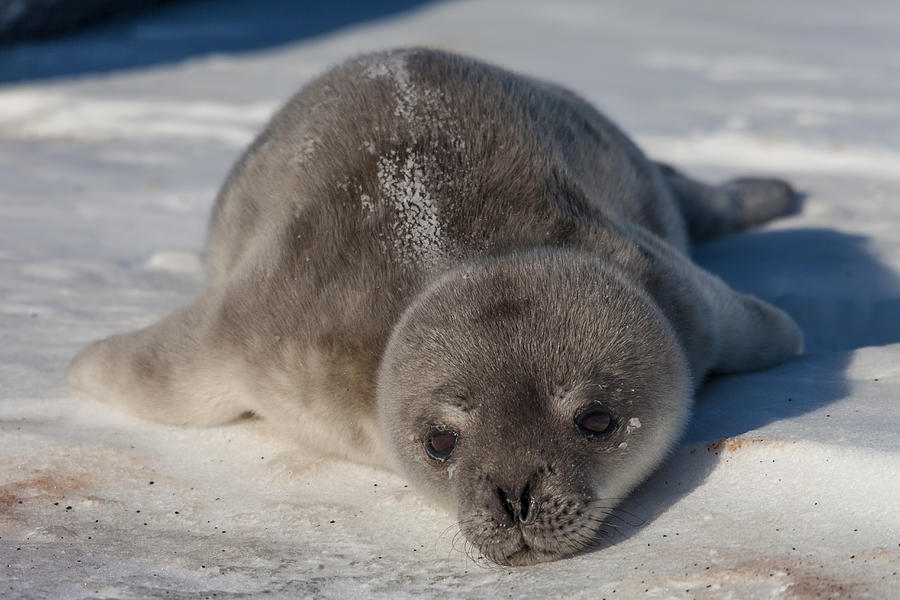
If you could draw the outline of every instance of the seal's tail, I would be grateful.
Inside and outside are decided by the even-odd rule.
[[[778,217],[799,212],[802,196],[783,180],[771,178],[738,178],[719,185],[709,185],[690,178],[668,165],[661,163],[656,163],[680,207],[685,219],[692,241],[700,241],[764,223]]]

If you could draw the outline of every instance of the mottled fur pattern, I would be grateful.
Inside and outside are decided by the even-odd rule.
[[[630,140],[591,106],[567,90],[451,54],[419,49],[379,53],[348,61],[305,87],[279,111],[233,169],[220,192],[211,216],[207,246],[207,288],[196,301],[149,328],[92,343],[75,359],[68,372],[71,386],[148,418],[169,423],[215,425],[252,411],[303,444],[354,460],[400,470],[428,496],[458,512],[462,532],[487,557],[501,563],[524,564],[566,556],[588,547],[608,511],[653,470],[680,435],[694,390],[707,373],[760,369],[799,353],[802,336],[788,315],[755,298],[733,292],[722,281],[691,263],[687,241],[728,233],[787,213],[795,194],[782,181],[745,179],[710,187],[647,159]],[[621,425],[610,438],[585,439],[572,416],[592,401],[611,408]],[[422,438],[431,425],[450,426],[460,434],[451,458],[441,463],[425,454]],[[531,502],[533,522],[516,522],[508,503]]]

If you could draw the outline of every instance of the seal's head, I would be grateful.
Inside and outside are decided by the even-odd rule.
[[[655,304],[622,275],[589,256],[559,252],[497,259],[449,272],[424,291],[403,315],[393,332],[381,364],[378,385],[378,407],[382,430],[399,468],[425,493],[457,512],[461,531],[487,558],[502,564],[527,564],[561,558],[591,546],[611,509],[656,467],[680,433],[688,413],[691,388],[686,362],[670,327]]]

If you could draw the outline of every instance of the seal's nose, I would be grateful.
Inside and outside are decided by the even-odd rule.
[[[524,525],[529,525],[534,522],[540,508],[531,493],[530,484],[526,484],[517,498],[514,494],[510,494],[505,490],[499,487],[497,489],[497,495],[505,512],[513,522],[517,520]]]

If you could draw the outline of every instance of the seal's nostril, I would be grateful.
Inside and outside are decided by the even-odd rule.
[[[526,484],[517,500],[513,500],[510,496],[503,488],[499,487],[495,488],[495,493],[504,511],[513,523],[517,521],[524,525],[529,525],[535,521],[539,508],[531,493],[530,484]]]
[[[530,492],[530,485],[526,484],[519,499],[519,521],[525,525],[529,525],[535,521],[538,509],[534,500]]]
[[[496,493],[504,510],[511,520],[515,521],[516,517],[514,504],[503,489],[499,487],[496,488]]]

